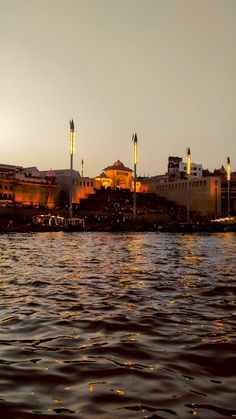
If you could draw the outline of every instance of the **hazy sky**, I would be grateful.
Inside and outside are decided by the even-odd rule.
[[[137,132],[139,143],[138,175],[154,175],[166,172],[168,156],[173,155],[185,158],[186,147],[191,146],[192,160],[211,170],[225,164],[227,155],[231,157],[232,169],[236,171],[236,0],[0,0],[0,48],[1,54],[0,77],[0,123],[1,163],[37,167],[43,170],[69,167],[69,119],[74,118],[76,133],[76,153],[74,159],[74,167],[80,171],[82,157],[84,161],[84,175],[95,176],[105,167],[120,159],[126,166],[133,167],[133,154],[132,133]]]

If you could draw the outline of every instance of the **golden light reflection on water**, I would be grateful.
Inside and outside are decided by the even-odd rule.
[[[124,391],[120,389],[116,389],[115,391],[117,395],[118,394],[120,396],[124,395],[126,393]]]
[[[220,320],[215,320],[215,326],[220,329],[224,329],[224,323]]]
[[[194,276],[188,275],[181,277],[182,285],[185,288],[194,289],[198,289],[199,283],[200,281],[201,283],[201,278],[198,278]]]
[[[30,249],[37,249],[37,243],[44,237],[22,239],[24,247],[19,257],[24,258],[25,264],[16,263],[9,282],[6,277],[4,282],[1,318],[4,346],[0,356],[4,362],[1,371],[7,387],[4,396],[15,403],[13,391],[26,394],[25,402],[27,410],[48,410],[48,414],[73,414],[76,406],[81,406],[83,417],[93,417],[95,403],[104,403],[104,416],[109,417],[112,402],[113,415],[117,413],[119,408],[127,403],[135,409],[122,413],[124,416],[136,418],[139,408],[143,417],[149,417],[143,401],[160,409],[174,393],[179,401],[177,414],[185,408],[183,402],[193,401],[193,389],[206,394],[210,406],[216,404],[214,393],[216,386],[211,379],[227,372],[229,361],[234,355],[234,337],[233,324],[236,315],[234,303],[234,284],[225,282],[232,280],[234,272],[235,240],[228,234],[214,236],[188,235],[165,235],[153,234],[102,235],[97,234],[72,236],[62,235],[63,239],[60,243],[50,235],[41,247],[43,258],[34,258]],[[225,394],[231,394],[231,376],[228,383],[226,375],[217,395],[222,391],[222,399],[217,397],[217,405],[225,406]],[[196,379],[187,384],[182,371]],[[25,380],[33,374],[34,381],[25,388]],[[200,414],[195,408],[187,411],[190,416]],[[173,391],[167,387],[173,382]],[[9,301],[12,309],[5,308]],[[14,356],[17,361],[9,365]],[[16,248],[17,253],[20,248],[19,242]],[[219,352],[221,362],[217,363]],[[7,373],[8,367],[12,377]],[[47,269],[43,265],[45,260]]]

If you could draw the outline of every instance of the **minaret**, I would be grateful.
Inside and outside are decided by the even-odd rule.
[[[136,220],[136,211],[137,213],[136,206],[136,189],[137,171],[137,151],[138,143],[137,134],[135,133],[132,138],[134,143],[134,206],[133,211],[134,223]]]
[[[74,146],[74,125],[73,118],[70,122],[70,197],[69,210],[69,214],[71,218],[73,215],[73,208],[72,204],[73,198],[73,164]]]
[[[81,175],[83,179],[84,164],[84,161],[82,157],[81,164]]]
[[[186,175],[189,176],[191,175],[191,154],[190,147],[188,147],[187,152],[186,170]]]
[[[231,158],[227,157],[227,177],[228,193],[228,217],[230,217],[230,186],[231,174],[231,170],[230,159]]]
[[[190,147],[188,147],[187,152],[186,164],[186,168],[187,186],[187,222],[189,225],[190,219],[190,199],[189,180],[191,173],[191,154]]]

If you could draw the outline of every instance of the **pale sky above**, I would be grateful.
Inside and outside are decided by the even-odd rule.
[[[138,175],[152,175],[166,173],[168,156],[177,156],[185,158],[187,146],[191,148],[192,160],[211,170],[226,165],[226,157],[231,156],[232,170],[236,170],[236,0],[0,0],[0,48],[1,54],[0,77],[0,133],[1,155],[0,163],[26,166],[36,166],[41,170],[65,168],[69,166],[69,120],[74,118],[76,137],[74,168],[80,171],[82,157],[84,161],[84,175],[93,177],[100,174],[103,168],[120,159],[126,166],[133,167],[133,154],[132,133],[137,132],[139,144]]]

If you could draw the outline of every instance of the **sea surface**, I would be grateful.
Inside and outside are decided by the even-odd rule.
[[[179,418],[218,419],[236,417],[236,233],[201,234],[143,233],[60,233],[1,234],[0,240],[0,419],[59,418],[139,419],[144,418],[174,419]]]

